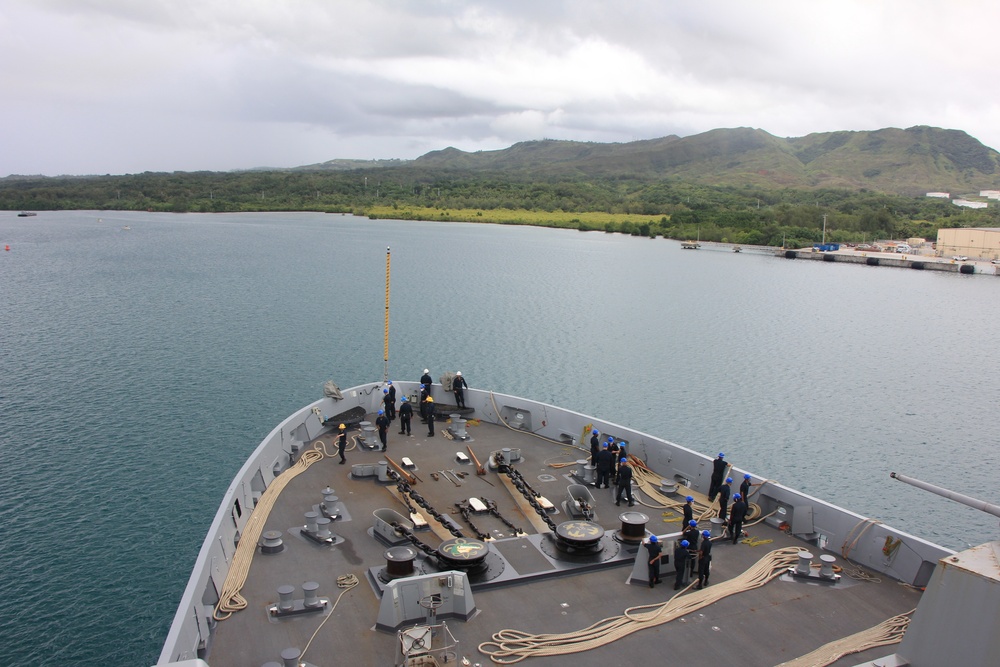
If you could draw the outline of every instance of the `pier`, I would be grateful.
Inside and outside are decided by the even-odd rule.
[[[811,248],[802,249],[777,249],[775,256],[790,259],[801,259],[866,265],[969,274],[1000,275],[1000,266],[985,260],[972,260],[960,261],[943,257],[906,253],[880,252],[859,252],[851,248],[846,248],[833,251],[822,251]]]

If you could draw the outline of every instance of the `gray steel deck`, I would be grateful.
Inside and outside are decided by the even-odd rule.
[[[345,595],[302,659],[312,665],[393,665],[396,655],[396,634],[374,630],[380,600],[366,576],[367,569],[384,565],[386,547],[370,535],[375,510],[387,507],[407,516],[407,509],[375,478],[351,478],[351,464],[382,460],[380,451],[348,451],[348,465],[339,465],[335,456],[316,463],[286,488],[266,523],[266,530],[281,530],[286,548],[279,554],[255,556],[243,594],[249,607],[220,623],[206,660],[213,667],[245,667],[279,660],[283,648],[303,648],[325,616],[314,614],[276,621],[269,620],[265,607],[278,601],[277,587],[318,581],[320,596],[337,600],[336,577],[354,573],[362,582]],[[526,665],[682,664],[692,667],[738,664],[742,667],[772,666],[814,650],[823,644],[870,627],[916,606],[921,593],[882,575],[880,584],[845,579],[833,586],[778,579],[760,589],[732,596],[689,616],[632,635],[597,650],[563,656],[527,659]],[[574,467],[554,469],[548,464],[589,458],[582,450],[486,423],[467,427],[472,440],[465,443],[443,437],[448,424],[438,423],[436,438],[427,437],[425,426],[415,417],[412,437],[398,435],[398,421],[390,429],[388,455],[398,462],[403,455],[413,460],[421,480],[415,487],[440,512],[463,524],[453,504],[470,496],[484,496],[496,501],[503,514],[531,534],[534,530],[494,471],[477,478],[472,465],[457,464],[455,454],[470,443],[484,465],[489,452],[506,447],[520,448],[524,459],[516,466],[532,486],[560,508]],[[536,633],[574,632],[633,606],[664,601],[675,593],[667,582],[651,590],[644,582],[629,584],[630,564],[614,568],[486,590],[473,590],[478,613],[466,622],[451,619],[447,624],[458,641],[458,658],[467,657],[471,663],[492,664],[476,647],[500,629],[513,628]],[[806,544],[762,523],[748,529],[752,536],[774,542],[757,547],[720,541],[715,542],[712,585],[740,574],[772,548]],[[316,545],[297,534],[305,513],[322,500],[321,489],[332,486],[348,514],[330,527],[344,541],[331,547]],[[620,509],[613,504],[614,489],[591,489],[597,501],[597,520],[608,532],[620,528]],[[529,572],[545,568],[545,563],[526,548],[518,556],[518,543],[493,543],[520,571]],[[638,507],[650,517],[647,529],[661,536],[679,530],[679,522],[666,522],[660,509],[641,507],[642,492],[637,493]],[[432,481],[430,472],[445,469],[466,470],[469,474],[460,488],[443,479]],[[855,665],[893,652],[891,647],[845,657],[836,665]],[[509,536],[508,528],[491,517],[476,516],[478,527]],[[435,547],[441,541],[431,530],[418,533],[423,542]],[[557,524],[569,518],[561,512],[552,517]]]

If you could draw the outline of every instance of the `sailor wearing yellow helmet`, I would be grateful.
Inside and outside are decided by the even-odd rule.
[[[338,445],[338,452],[340,459],[339,464],[343,464],[346,462],[345,455],[345,451],[347,442],[346,427],[342,422],[339,426]]]
[[[428,437],[434,437],[434,425],[435,419],[434,410],[435,408],[433,398],[428,396],[426,400],[426,420],[429,430]]]

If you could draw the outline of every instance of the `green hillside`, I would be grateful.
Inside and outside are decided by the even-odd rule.
[[[683,138],[671,137],[619,144],[604,144],[548,140],[521,142],[503,150],[469,153],[452,148],[431,152],[403,166],[430,169],[501,172],[549,177],[674,179],[701,185],[764,188],[845,188],[916,196],[932,190],[966,194],[1000,187],[1000,154],[962,131],[919,126],[904,129],[890,128],[872,131],[818,133],[796,138],[780,138],[755,128],[719,129]]]

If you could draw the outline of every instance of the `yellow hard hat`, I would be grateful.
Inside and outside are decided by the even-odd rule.
[[[427,402],[433,402],[433,398],[431,397],[426,398]]]
[[[346,428],[345,424],[342,423],[339,425],[339,429],[344,429]]]

